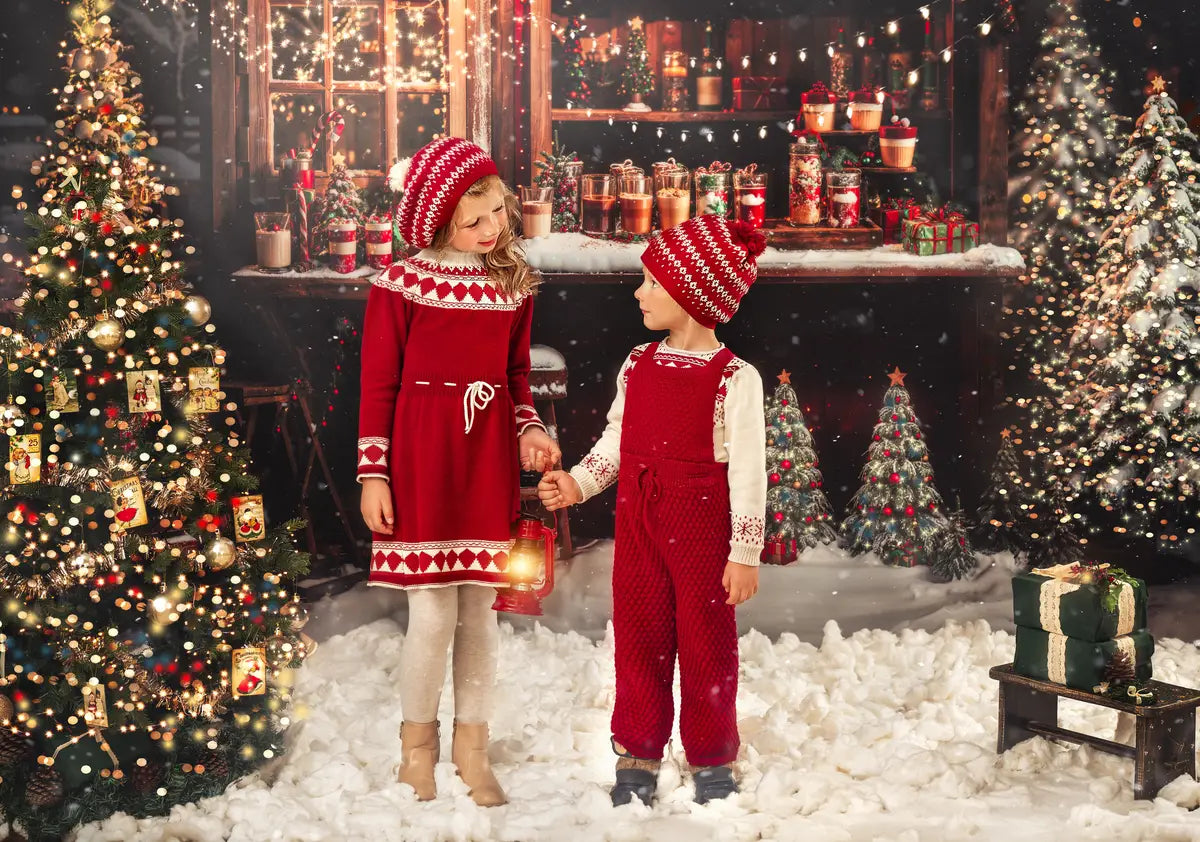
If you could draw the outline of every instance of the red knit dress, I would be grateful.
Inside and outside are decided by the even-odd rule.
[[[532,296],[506,296],[491,279],[477,255],[426,250],[386,270],[373,281],[363,327],[361,394],[357,472],[359,479],[378,476],[389,480],[395,518],[392,535],[373,533],[369,584],[402,588],[433,587],[470,583],[504,585],[512,526],[519,505],[518,435],[531,425],[540,425],[528,382]]]

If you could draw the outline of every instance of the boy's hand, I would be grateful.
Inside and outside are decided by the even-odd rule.
[[[583,498],[582,490],[577,482],[568,472],[560,470],[546,472],[538,486],[538,495],[544,507],[549,511],[554,511],[581,502]]]
[[[730,560],[726,565],[722,581],[722,585],[729,595],[726,603],[732,605],[739,605],[754,596],[758,589],[758,567],[741,564]]]
[[[530,426],[519,437],[518,444],[521,470],[545,472],[561,462],[561,451],[557,443],[542,428],[535,426]]]
[[[375,533],[392,535],[394,522],[393,515],[392,499],[388,482],[380,477],[367,477],[362,480],[362,486],[360,506],[362,515],[367,526]]]

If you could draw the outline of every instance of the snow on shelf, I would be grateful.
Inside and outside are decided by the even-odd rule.
[[[769,247],[758,259],[759,269],[797,269],[816,274],[822,271],[838,274],[851,272],[901,274],[907,269],[925,275],[936,269],[958,274],[1015,275],[1024,270],[1024,261],[1016,249],[986,244],[962,253],[921,257],[907,253],[898,244],[862,250],[785,250]],[[527,259],[532,266],[544,272],[577,273],[641,273],[640,255],[646,246],[595,239],[578,233],[556,233],[548,236],[524,241]]]
[[[341,280],[349,282],[368,281],[380,271],[369,266],[363,266],[350,273],[338,273],[318,263],[311,271],[305,272],[289,271],[279,272],[264,272],[259,270],[253,265],[245,267],[233,273],[233,277],[237,279],[253,279],[257,278],[272,279],[316,279]]]

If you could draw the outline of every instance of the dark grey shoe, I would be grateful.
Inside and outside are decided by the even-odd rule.
[[[715,799],[722,799],[740,791],[734,777],[730,766],[713,766],[699,768],[694,771],[693,776],[695,787],[695,802],[702,804]]]
[[[651,805],[656,792],[657,774],[643,769],[629,768],[616,770],[615,777],[616,781],[610,792],[613,806],[619,806],[631,803],[635,797],[647,806]]]

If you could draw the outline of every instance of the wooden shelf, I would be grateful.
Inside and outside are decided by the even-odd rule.
[[[891,167],[882,166],[878,167],[858,167],[859,171],[869,174],[911,173],[914,173],[918,171],[915,166],[905,167]]]
[[[792,110],[752,111],[663,111],[631,112],[618,109],[577,109],[553,108],[552,113],[552,120],[556,122],[605,122],[609,120],[620,122],[692,123],[699,122],[752,122],[790,120],[796,117],[796,112]]]

